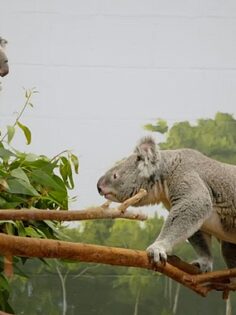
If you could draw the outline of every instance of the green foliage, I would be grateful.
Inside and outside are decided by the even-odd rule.
[[[183,148],[183,147],[196,149],[213,158],[229,163],[236,164],[236,121],[233,116],[233,115],[225,113],[217,113],[213,119],[199,119],[195,125],[191,125],[188,121],[179,122],[174,124],[169,130],[166,136],[166,141],[160,144],[161,149],[170,149]],[[149,130],[160,132],[159,130],[151,129]]]
[[[31,131],[25,124],[21,122],[22,116],[27,107],[32,107],[31,98],[37,92],[34,89],[25,91],[25,102],[22,109],[13,124],[6,127],[6,131],[0,140],[0,209],[7,209],[13,208],[18,209],[22,208],[37,209],[62,209],[67,210],[69,201],[68,190],[74,188],[73,172],[78,173],[79,165],[77,157],[69,151],[64,151],[53,158],[49,158],[44,155],[38,155],[22,152],[12,147],[11,143],[14,138],[17,129],[23,132],[27,145],[31,144]],[[45,238],[58,238],[61,234],[58,228],[59,224],[55,222],[47,221],[36,222],[32,220],[27,222],[7,220],[9,221],[0,221],[0,232],[16,235],[23,236]],[[0,273],[0,308],[8,311],[10,307],[7,303],[9,295],[9,286],[3,286],[5,277]],[[0,271],[4,270],[0,265]]]
[[[168,126],[166,121],[162,119],[158,119],[155,125],[151,124],[146,124],[144,127],[145,129],[149,131],[158,132],[162,134],[166,133],[168,130]]]

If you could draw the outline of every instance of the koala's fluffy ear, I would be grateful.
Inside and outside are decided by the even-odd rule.
[[[0,46],[4,49],[5,48],[7,44],[7,40],[3,39],[5,38],[0,37]]]
[[[152,137],[146,137],[141,139],[134,152],[138,155],[139,162],[138,166],[141,172],[143,177],[149,177],[155,174],[157,174],[160,166],[160,154],[158,146],[155,141]]]

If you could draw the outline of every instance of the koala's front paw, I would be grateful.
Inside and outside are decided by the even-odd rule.
[[[212,271],[213,267],[213,263],[211,258],[207,257],[199,257],[198,259],[191,262],[191,264],[195,265],[196,266],[200,269],[202,273],[204,273]]]
[[[167,259],[167,251],[165,247],[162,242],[155,242],[149,246],[146,250],[149,257],[154,263],[158,263],[161,262],[166,263]]]

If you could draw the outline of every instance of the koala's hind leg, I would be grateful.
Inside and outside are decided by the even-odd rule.
[[[199,258],[191,262],[193,264],[200,268],[201,271],[204,272],[212,271],[213,263],[213,259],[211,253],[211,235],[210,235],[199,230],[195,233],[188,239],[190,243],[193,247]]]

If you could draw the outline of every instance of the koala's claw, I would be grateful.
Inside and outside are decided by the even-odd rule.
[[[198,259],[191,262],[191,264],[198,267],[201,271],[203,273],[209,272],[213,270],[213,263],[211,259],[207,257],[199,257]]]
[[[161,262],[165,264],[167,260],[167,255],[166,251],[163,246],[159,245],[157,244],[159,243],[154,243],[148,247],[147,250],[146,250],[149,257],[152,262],[157,263]]]

